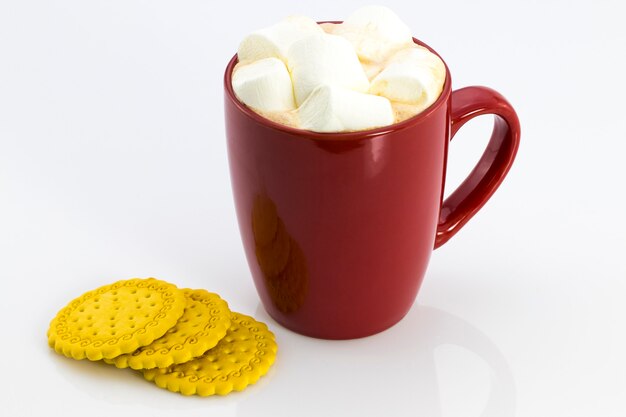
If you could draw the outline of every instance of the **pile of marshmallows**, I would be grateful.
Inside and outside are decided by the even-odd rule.
[[[258,113],[278,122],[297,128],[318,132],[339,132],[363,130],[389,125],[419,113],[436,101],[442,90],[446,75],[444,63],[434,54],[413,42],[411,31],[392,10],[381,6],[366,6],[356,11],[341,24],[318,24],[312,19],[302,16],[291,16],[274,25],[257,31],[247,36],[241,43],[238,50],[238,63],[232,75],[232,85],[237,98]]]

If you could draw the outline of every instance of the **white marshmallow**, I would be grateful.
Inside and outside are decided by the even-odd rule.
[[[289,48],[293,43],[306,36],[313,34],[320,34],[324,32],[313,19],[303,16],[289,16],[278,23],[269,27],[258,30],[249,35],[240,43],[238,51],[238,58],[240,62],[245,62],[257,60],[270,57],[274,57],[285,60],[286,55]]]
[[[287,54],[287,64],[293,80],[295,98],[298,105],[302,104],[313,90],[320,85],[325,84],[345,88],[356,91],[363,92],[367,91],[369,87],[369,81],[350,43],[342,37],[326,34],[308,36],[292,44]]]
[[[373,79],[368,93],[384,96],[392,101],[416,105],[425,108],[437,100],[442,90],[446,75],[445,66],[439,57],[422,47],[411,47],[400,51],[393,56],[384,70]]]
[[[298,110],[300,128],[317,132],[332,132],[355,131],[380,127],[394,123],[394,115],[390,102],[386,98],[327,85],[321,85],[312,92]]]
[[[329,28],[332,33],[344,37],[351,42],[361,60],[377,62],[383,61],[392,53],[403,47],[410,46],[413,42],[410,28],[389,8],[382,6],[365,6],[355,11],[341,24]]]
[[[257,110],[270,112],[275,111],[287,111],[295,108],[292,83],[289,73],[284,63],[280,60],[276,58],[266,58],[247,64],[236,67],[232,77],[232,85],[237,98],[247,105]]]

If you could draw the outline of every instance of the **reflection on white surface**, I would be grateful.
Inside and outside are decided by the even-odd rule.
[[[254,314],[257,318],[268,323],[279,341],[279,355],[271,371],[255,385],[242,392],[214,398],[186,397],[159,389],[147,381],[137,372],[128,369],[120,370],[110,365],[67,359],[50,352],[51,359],[55,360],[58,374],[66,379],[79,391],[98,401],[125,407],[130,405],[151,409],[155,412],[180,411],[192,414],[209,412],[221,416],[288,416],[353,415],[392,416],[413,415],[439,417],[461,416],[466,417],[508,417],[514,415],[515,405],[514,380],[508,364],[498,349],[485,334],[461,318],[433,307],[415,306],[399,324],[380,334],[362,339],[346,341],[329,341],[310,338],[293,333],[275,324],[260,305]]]
[[[158,389],[134,373],[66,359],[50,351],[44,338],[50,319],[71,297],[116,279],[152,275],[185,286],[219,292],[235,310],[254,315],[258,301],[241,246],[228,173],[223,116],[222,81],[224,66],[234,53],[243,34],[276,20],[278,11],[301,13],[320,19],[339,18],[360,5],[355,2],[270,0],[244,3],[208,1],[120,1],[0,1],[0,263],[3,376],[0,393],[0,417],[50,416],[62,411],[64,417],[181,417],[343,415],[466,417],[481,416],[552,417],[626,417],[626,199],[624,190],[626,142],[616,132],[623,132],[624,85],[610,82],[626,74],[626,27],[616,1],[509,2],[504,8],[501,0],[433,2],[384,1],[407,18],[416,35],[440,51],[452,71],[454,88],[481,83],[496,88],[516,107],[522,123],[522,143],[513,168],[496,194],[448,245],[434,253],[418,301],[445,311],[416,305],[401,323],[381,335],[355,342],[327,342],[304,338],[281,328],[259,311],[279,337],[280,353],[274,369],[249,390],[222,398],[185,397]],[[450,147],[446,184],[452,189],[473,167],[488,137],[489,117],[463,128]],[[598,71],[603,62],[601,82],[609,88],[571,88]]]
[[[78,361],[60,356],[50,350],[50,359],[55,361],[57,374],[63,377],[78,391],[83,392],[97,402],[105,402],[116,407],[122,406],[125,410],[130,406],[152,409],[159,412],[168,411],[187,411],[206,410],[207,406],[219,416],[236,416],[236,402],[228,400],[228,397],[220,398],[216,401],[207,401],[207,399],[195,396],[187,397],[158,388],[152,383],[145,380],[139,372],[128,369],[120,369],[102,362],[91,362],[87,360]]]
[[[506,417],[515,415],[515,393],[514,380],[507,362],[499,350],[484,333],[459,317],[431,307],[415,306],[398,325],[378,335],[358,340],[344,341],[325,341],[298,335],[277,326],[261,307],[256,310],[256,317],[269,323],[276,333],[279,343],[279,356],[272,375],[263,381],[264,386],[253,391],[264,391],[258,395],[243,396],[238,406],[238,415],[258,415],[258,410],[271,410],[271,415],[323,415],[330,412],[335,415],[413,415],[441,417],[454,416]]]

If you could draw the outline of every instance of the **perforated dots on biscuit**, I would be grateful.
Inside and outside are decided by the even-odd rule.
[[[179,289],[173,284],[152,278],[116,281],[88,292],[73,300],[53,318],[47,331],[48,345],[57,352],[74,359],[102,360],[121,368],[128,367],[142,371],[146,379],[154,382],[160,387],[187,395],[224,395],[234,390],[239,391],[254,383],[267,372],[275,359],[277,348],[274,336],[265,325],[248,316],[230,312],[227,303],[216,294],[205,290]]]
[[[48,333],[48,342],[57,352],[75,359],[99,360],[105,358],[112,358],[123,354],[132,352],[138,348],[149,344],[166,333],[182,315],[186,304],[184,293],[174,285],[154,278],[124,280],[90,291],[75,299],[59,312],[52,321]]]
[[[203,290],[197,290],[185,289],[186,307],[182,316],[173,327],[168,330],[164,335],[150,344],[142,347],[131,353],[121,355],[104,361],[114,364],[120,368],[130,367],[134,369],[149,369],[158,367],[162,368],[174,364],[184,363],[196,357],[200,356],[213,347],[223,338],[231,324],[230,313],[227,303],[216,294]]]
[[[167,368],[151,369],[143,371],[145,378],[162,388],[185,395],[198,395],[202,396],[225,395],[233,391],[241,391],[249,385],[254,384],[262,375],[266,374],[276,358],[277,348],[274,335],[265,324],[256,321],[252,317],[237,313],[233,313],[231,317],[231,327],[224,338],[213,348],[200,357],[180,365],[173,365]]]

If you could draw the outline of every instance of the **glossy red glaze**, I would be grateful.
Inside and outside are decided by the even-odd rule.
[[[470,87],[452,93],[449,71],[440,98],[421,114],[398,124],[368,131],[324,134],[298,130],[274,123],[258,115],[237,100],[231,86],[231,72],[236,62],[236,55],[227,66],[224,79],[226,132],[232,185],[240,231],[250,269],[263,304],[271,316],[287,328],[309,336],[332,339],[358,338],[379,332],[398,322],[409,310],[421,285],[433,247],[441,246],[464,225],[488,199],[506,175],[517,151],[520,129],[514,110],[498,92],[482,87]],[[481,160],[465,182],[442,204],[448,142],[460,127],[471,118],[486,113],[497,114],[492,138]]]

